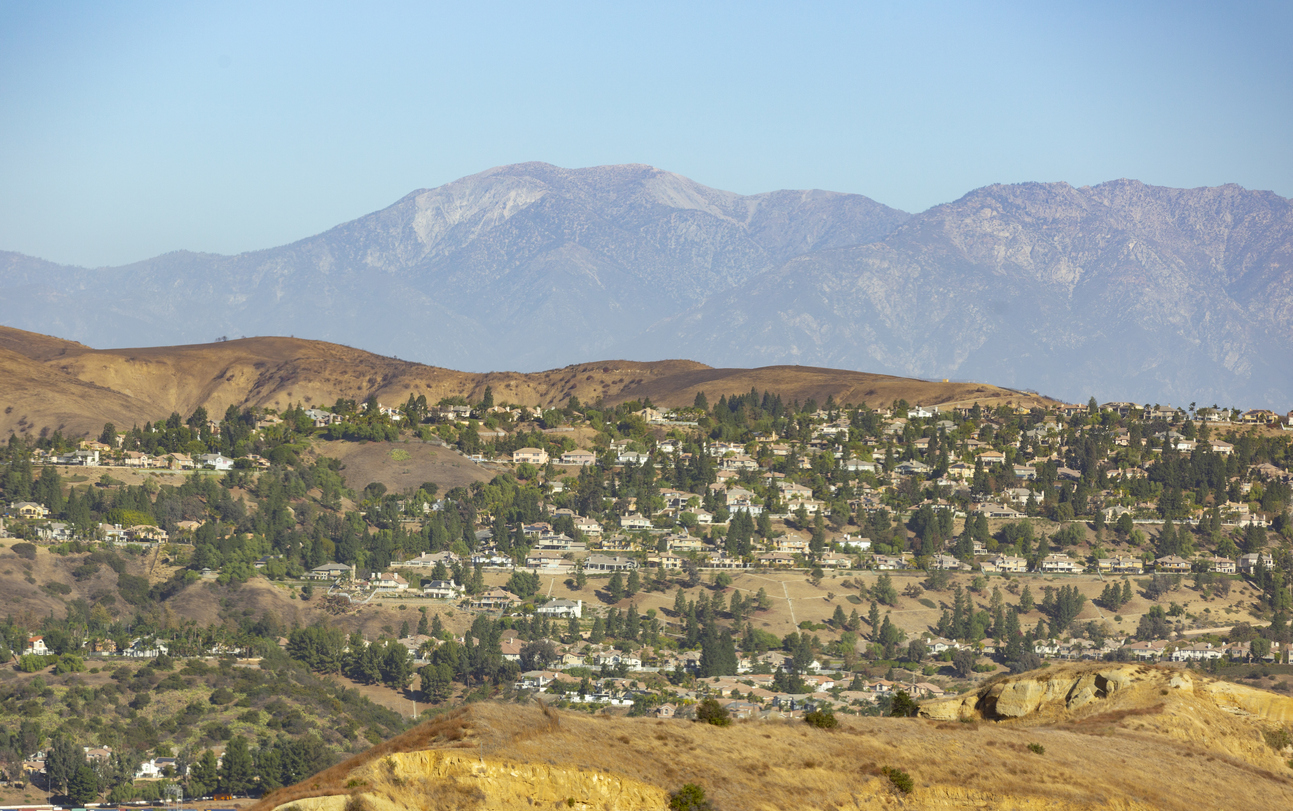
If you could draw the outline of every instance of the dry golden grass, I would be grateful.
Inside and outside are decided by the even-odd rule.
[[[359,492],[370,482],[381,482],[392,492],[403,492],[429,481],[436,482],[442,493],[455,487],[468,485],[475,481],[487,482],[498,474],[497,470],[475,464],[460,454],[440,447],[416,441],[403,442],[345,442],[317,443],[315,447],[320,454],[339,459],[344,466],[341,472],[347,486]]]
[[[915,808],[1213,808],[1264,809],[1293,807],[1293,780],[1274,754],[1256,749],[1257,726],[1252,721],[1206,710],[1174,696],[1145,707],[1128,707],[1062,723],[943,722],[917,719],[845,718],[836,730],[817,730],[797,721],[742,721],[724,729],[684,721],[598,717],[509,704],[478,704],[439,718],[297,785],[269,795],[256,808],[264,811],[311,796],[376,793],[386,798],[383,807],[423,807],[420,798],[374,776],[379,770],[362,768],[382,757],[423,750],[464,750],[484,763],[545,764],[554,768],[603,773],[672,791],[688,781],[703,785],[718,809],[869,808],[892,804]],[[916,790],[900,802],[880,768],[897,766],[913,775]],[[1190,723],[1208,731],[1209,737],[1178,734]],[[509,807],[478,798],[466,806]],[[364,785],[348,784],[356,773],[365,775]],[[1040,756],[1027,748],[1035,743],[1045,748]]]
[[[788,400],[824,399],[832,394],[838,402],[887,403],[897,398],[928,404],[962,401],[1034,403],[1038,398],[988,385],[937,383],[856,372],[802,367],[768,367],[760,369],[714,369],[692,361],[602,361],[529,374],[506,372],[472,374],[412,363],[330,343],[278,337],[253,338],[190,346],[99,350],[37,334],[0,326],[0,375],[16,383],[0,395],[0,430],[33,431],[57,427],[70,434],[96,433],[106,420],[126,425],[164,418],[174,411],[187,415],[200,405],[216,416],[232,405],[283,408],[295,403],[327,407],[341,397],[362,401],[372,394],[387,404],[402,403],[411,395],[424,395],[431,403],[452,395],[479,400],[490,385],[498,401],[535,406],[562,404],[572,395],[590,403],[600,398],[612,404],[645,396],[664,406],[691,405],[697,391],[706,391],[712,401],[724,394],[769,390]]]

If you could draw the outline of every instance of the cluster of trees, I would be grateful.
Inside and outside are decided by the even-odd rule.
[[[305,664],[313,671],[326,674],[341,673],[356,681],[367,684],[379,683],[397,690],[402,690],[408,686],[413,676],[413,664],[411,652],[403,644],[384,638],[368,644],[357,631],[348,637],[336,627],[316,625],[303,628],[295,628],[290,632],[286,649],[289,656]]]

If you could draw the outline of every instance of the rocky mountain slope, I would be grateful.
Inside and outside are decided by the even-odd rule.
[[[570,170],[530,162],[494,169],[405,197],[392,206],[291,245],[229,257],[177,252],[120,268],[72,269],[0,252],[0,324],[64,335],[97,345],[190,343],[225,336],[290,334],[351,344],[445,366],[475,370],[552,368],[590,357],[691,357],[712,365],[741,366],[795,363],[931,378],[991,380],[1072,400],[1111,399],[1287,408],[1293,387],[1293,203],[1277,195],[1230,186],[1183,190],[1123,180],[1078,189],[1062,183],[986,187],[913,217],[861,196],[818,191],[783,191],[748,196],[712,189],[672,173],[637,164]]]
[[[742,721],[725,728],[682,721],[584,715],[516,705],[478,704],[443,716],[292,787],[268,795],[253,811],[401,811],[405,809],[504,809],[564,807],[631,810],[667,808],[667,795],[689,782],[701,786],[718,809],[1006,808],[1017,809],[1270,809],[1293,805],[1293,773],[1285,762],[1290,753],[1273,750],[1263,733],[1282,728],[1291,699],[1233,685],[1219,685],[1165,668],[1103,665],[1038,670],[985,689],[1031,693],[1033,685],[1062,684],[1066,690],[1103,671],[1102,683],[1121,687],[1071,707],[1032,704],[1006,721],[986,721],[977,715],[956,720],[842,717],[836,730],[812,729],[801,721]],[[900,795],[884,774],[885,767],[909,772],[915,789]]]
[[[800,367],[771,367],[763,369],[716,369],[687,360],[644,362],[616,360],[581,364],[530,374],[503,372],[480,374],[422,365],[330,343],[293,338],[251,338],[188,346],[96,350],[74,342],[0,326],[0,402],[0,435],[58,430],[71,435],[97,434],[106,421],[121,428],[165,418],[175,411],[186,416],[202,405],[211,414],[222,415],[229,406],[285,408],[294,404],[328,407],[341,397],[361,402],[374,395],[385,405],[403,404],[411,394],[435,403],[446,397],[464,397],[479,403],[488,385],[499,401],[537,407],[564,405],[572,395],[583,401],[616,403],[645,398],[660,406],[690,406],[702,390],[715,401],[722,395],[771,391],[791,400],[824,402],[831,395],[840,403],[888,403],[898,399],[924,404],[963,402],[1030,404],[1039,400],[1024,393],[982,384],[938,383],[854,372]]]
[[[682,310],[811,250],[867,243],[885,235],[909,216],[861,196],[818,191],[785,191],[749,196],[711,189],[675,174],[636,164],[567,170],[538,162],[493,169],[434,189],[415,191],[390,207],[288,246],[229,257],[178,252],[120,268],[89,270],[59,267],[14,254],[0,254],[0,324],[67,335],[98,345],[189,343],[222,336],[289,334],[367,346],[384,353],[473,370],[548,368],[599,355],[664,316]]]
[[[644,345],[664,354],[685,346],[705,346],[710,363],[799,361],[917,376],[983,379],[1040,390],[1066,400],[1133,398],[1144,401],[1282,407],[1293,399],[1293,206],[1282,197],[1230,187],[1188,190],[1157,188],[1129,180],[1076,189],[1062,183],[988,187],[912,218],[880,243],[805,254],[654,328]]]

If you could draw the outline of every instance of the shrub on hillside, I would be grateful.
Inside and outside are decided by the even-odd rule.
[[[697,720],[716,726],[727,726],[731,724],[730,713],[714,699],[710,698],[703,701],[697,708],[696,715]]]
[[[673,811],[712,811],[713,806],[707,799],[703,788],[693,783],[689,783],[682,786],[678,791],[671,793],[669,808]]]
[[[919,710],[919,706],[910,696],[906,691],[898,690],[892,700],[890,710],[890,716],[895,717],[912,717],[916,715]]]
[[[903,770],[896,768],[886,766],[882,767],[881,771],[899,791],[905,794],[910,794],[914,789],[914,782],[911,776]]]
[[[822,729],[831,729],[838,726],[838,720],[834,714],[828,709],[824,710],[814,710],[805,714],[803,720],[810,725]]]

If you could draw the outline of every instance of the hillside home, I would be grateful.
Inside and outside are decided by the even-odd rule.
[[[1252,575],[1258,567],[1259,562],[1262,568],[1269,570],[1274,565],[1273,556],[1267,552],[1263,552],[1259,554],[1255,553],[1241,555],[1238,560],[1238,569],[1241,574]]]
[[[189,455],[181,453],[172,453],[165,456],[170,470],[192,470],[196,469],[196,463]]]
[[[1081,564],[1062,554],[1054,553],[1045,557],[1042,561],[1040,567],[1040,571],[1047,573],[1079,573],[1084,570]]]
[[[492,588],[478,595],[470,601],[469,606],[474,609],[489,610],[497,610],[505,608],[515,601],[516,597],[507,591],[497,588]]]
[[[451,552],[445,551],[436,553],[423,553],[416,557],[393,565],[397,565],[401,567],[422,568],[434,568],[437,563],[441,563],[447,567],[449,567],[458,560],[457,556]]]
[[[1024,517],[1026,515],[1012,508],[989,502],[985,502],[976,506],[974,512],[981,514],[988,518],[1011,519],[1016,519]]]
[[[637,567],[637,562],[630,558],[622,556],[612,556],[593,554],[586,559],[584,565],[585,570],[590,572],[597,571],[613,572],[618,571],[626,571]]]
[[[383,591],[403,591],[409,589],[409,584],[407,580],[397,573],[375,573],[369,580],[369,584],[372,588]]]
[[[995,571],[999,573],[1025,573],[1027,570],[1027,560],[1022,557],[1003,555],[999,555],[986,562],[993,566]]]
[[[1233,559],[1221,557],[1214,557],[1207,560],[1210,570],[1215,573],[1222,574],[1235,574],[1237,571],[1237,566]]]
[[[353,579],[355,575],[355,566],[336,563],[327,563],[310,570],[302,575],[303,579],[322,581],[329,581],[347,577]]]
[[[773,552],[759,555],[756,559],[762,565],[776,568],[779,567],[792,567],[796,564],[794,555],[787,552]]]
[[[549,460],[548,452],[539,448],[527,447],[514,451],[512,457],[512,463],[517,464],[527,463],[534,465],[546,465]]]
[[[637,530],[651,529],[652,525],[651,520],[639,514],[624,515],[620,519],[620,525],[622,529]]]
[[[1176,648],[1171,654],[1171,662],[1218,660],[1222,658],[1225,654],[1224,646],[1218,645],[1214,646],[1210,641]]]
[[[554,550],[532,550],[526,557],[524,567],[537,570],[564,571],[573,568],[573,564],[563,558],[561,552]]]
[[[432,580],[422,582],[422,593],[427,598],[452,600],[457,599],[463,594],[463,588],[450,580]]]
[[[934,557],[930,562],[929,566],[931,569],[951,571],[967,570],[971,569],[968,565],[963,563],[958,559],[949,555],[941,554]]]
[[[49,510],[44,506],[40,504],[32,502],[15,502],[10,505],[10,510],[11,514],[19,518],[30,520],[42,520],[47,518],[49,514]]]
[[[1130,555],[1122,555],[1109,558],[1097,559],[1097,567],[1100,572],[1108,574],[1143,574],[1143,565],[1141,559]]]
[[[903,570],[909,568],[909,562],[904,556],[876,555],[873,560],[874,568],[881,571],[894,570]]]
[[[1190,561],[1178,556],[1170,555],[1158,558],[1155,562],[1156,570],[1163,573],[1187,574],[1191,571],[1192,565]]]
[[[560,464],[572,466],[584,466],[591,465],[596,463],[596,456],[592,451],[581,449],[577,449],[563,453],[560,459]]]
[[[537,608],[536,613],[543,616],[558,618],[582,617],[582,600],[554,599]]]
[[[219,454],[203,454],[198,457],[198,463],[204,468],[219,471],[228,471],[233,469],[234,465],[234,461]]]

